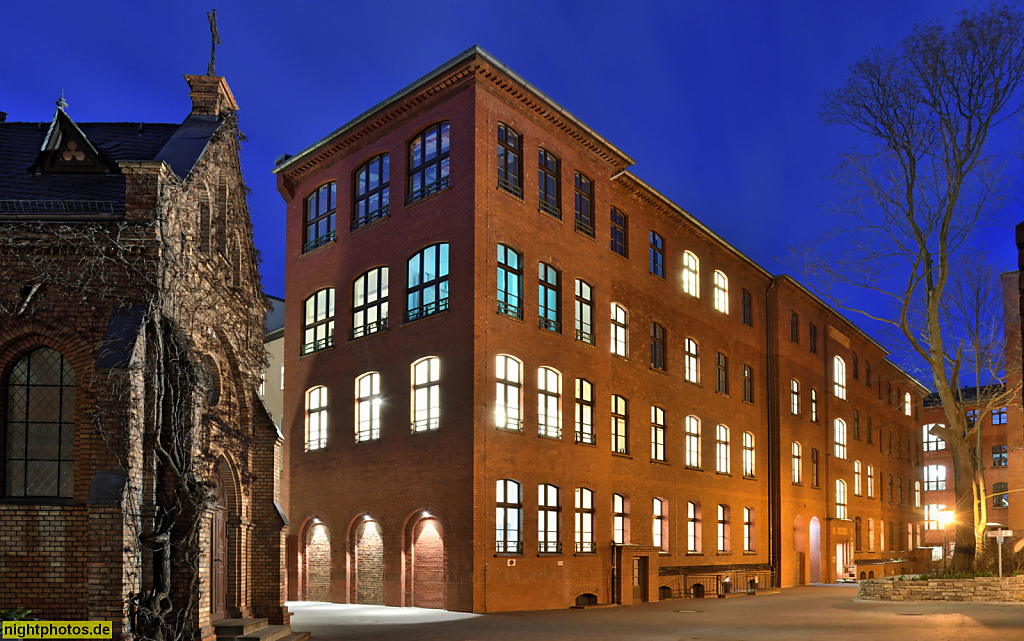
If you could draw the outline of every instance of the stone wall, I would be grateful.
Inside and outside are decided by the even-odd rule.
[[[979,602],[1024,601],[1024,575],[999,579],[995,577],[978,577],[971,579],[939,579],[904,581],[884,580],[869,580],[861,581],[858,596],[860,600],[883,601],[962,601]]]

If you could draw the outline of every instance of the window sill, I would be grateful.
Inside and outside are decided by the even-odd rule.
[[[745,551],[744,550],[743,555],[748,556],[756,556],[757,554],[757,552],[752,550],[750,551]]]
[[[686,467],[685,465],[685,469],[693,471],[704,472],[703,468],[700,467],[687,465]]]
[[[561,435],[555,436],[544,434],[538,434],[538,438],[553,441],[561,441],[562,439]]]
[[[690,557],[702,557],[705,555],[701,552],[693,552],[690,551],[686,552],[685,556]]]
[[[564,556],[562,552],[538,552],[536,555],[537,558],[552,557],[560,557]]]
[[[496,426],[496,431],[504,433],[517,434],[521,435],[524,433],[522,427],[517,428],[503,427]]]
[[[613,456],[626,459],[633,460],[634,457],[626,453],[614,452],[613,450],[612,454]]]
[[[668,462],[664,460],[656,459],[651,459],[649,463],[666,466],[670,466],[672,465]]]
[[[716,471],[716,475],[723,476],[731,477],[733,475],[729,472],[726,472]]]
[[[743,475],[743,479],[748,480],[756,481],[757,480],[756,476],[750,475]]]
[[[504,193],[520,202],[524,202],[523,189],[513,184],[503,180],[499,177],[496,189],[500,192]]]
[[[497,552],[493,554],[493,558],[511,558],[522,557],[524,553],[518,552]]]
[[[48,506],[66,507],[74,507],[86,505],[85,503],[69,497],[45,497],[27,496],[25,497],[4,497],[0,498],[0,505]]]
[[[729,551],[718,551],[715,556],[732,556],[732,553]]]
[[[669,375],[666,369],[664,368],[659,368],[654,366],[650,366],[649,371],[660,374],[661,375],[667,376]]]
[[[611,356],[617,359],[627,362],[629,362],[629,360],[628,356],[618,354],[614,353],[611,353]]]

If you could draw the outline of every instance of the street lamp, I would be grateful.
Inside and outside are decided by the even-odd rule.
[[[948,541],[948,526],[955,521],[955,514],[954,510],[948,509],[943,509],[938,512],[938,519],[942,527],[944,537],[943,550],[944,574],[947,567]]]

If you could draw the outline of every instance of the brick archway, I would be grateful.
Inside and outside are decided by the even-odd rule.
[[[377,521],[367,517],[356,526],[354,541],[354,601],[354,603],[384,605],[383,592],[384,545],[382,530]]]
[[[444,609],[446,605],[446,589],[445,554],[443,530],[439,520],[432,517],[424,517],[414,524],[412,535],[410,572],[411,605],[415,607]]]
[[[331,602],[331,562],[330,533],[326,525],[315,517],[304,536],[305,548],[303,556],[305,564],[304,573],[304,585],[302,591],[303,600]]]

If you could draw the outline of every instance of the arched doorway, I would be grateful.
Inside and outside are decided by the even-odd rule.
[[[428,517],[417,522],[414,528],[412,547],[412,605],[416,607],[440,609],[444,609],[446,604],[445,553],[441,526],[437,519]]]
[[[808,554],[808,537],[806,525],[803,516],[797,515],[794,520],[793,527],[794,572],[794,585],[804,585],[807,583],[806,574],[806,561]]]
[[[810,533],[809,570],[809,579],[810,583],[821,583],[821,540],[820,523],[817,517],[812,517],[810,521]]]
[[[306,541],[305,561],[306,565],[305,572],[306,579],[305,600],[331,602],[331,561],[330,534],[325,524],[316,517],[307,532]]]
[[[356,603],[383,605],[383,569],[384,547],[380,528],[377,522],[368,518],[357,526],[355,551],[356,581]]]
[[[226,618],[228,551],[227,533],[228,529],[228,510],[227,491],[219,467],[214,467],[213,480],[215,484],[214,495],[217,504],[213,510],[211,521],[210,580],[211,608],[211,621],[217,621]]]

